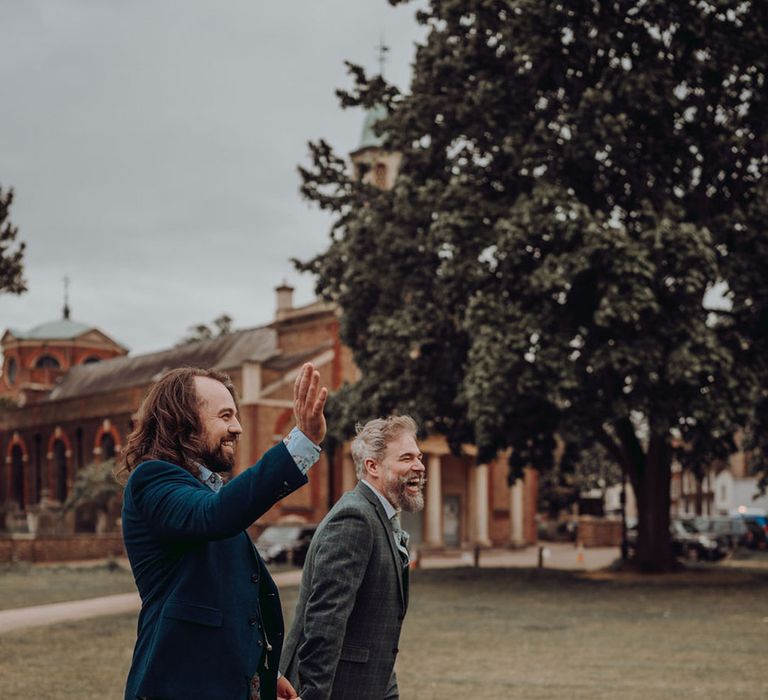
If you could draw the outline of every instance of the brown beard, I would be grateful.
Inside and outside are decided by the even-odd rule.
[[[224,452],[221,442],[213,449],[206,443],[206,444],[199,457],[202,464],[214,473],[231,472],[234,467],[234,455],[231,456]],[[235,438],[230,437],[229,440],[234,440],[236,445]]]

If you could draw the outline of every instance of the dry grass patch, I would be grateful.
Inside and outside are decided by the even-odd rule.
[[[0,610],[82,599],[136,591],[131,571],[119,566],[95,565],[86,566],[60,565],[26,565],[0,566]]]
[[[764,654],[768,620],[768,577],[722,581],[710,579],[655,581],[651,586],[641,582],[598,581],[553,571],[455,569],[415,572],[412,578],[412,596],[401,645],[398,667],[402,700],[489,697],[505,700],[629,700],[708,699],[763,700],[768,679]],[[0,697],[4,700],[65,700],[121,700],[135,635],[136,615],[121,615],[0,635]],[[282,589],[287,621],[292,617],[297,593],[296,587]]]

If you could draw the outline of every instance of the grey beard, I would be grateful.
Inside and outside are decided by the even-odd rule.
[[[417,512],[423,510],[424,506],[424,498],[423,489],[427,479],[423,476],[420,481],[418,494],[409,494],[406,489],[407,483],[411,476],[406,476],[398,478],[392,489],[396,497],[394,505],[404,511],[409,512]]]

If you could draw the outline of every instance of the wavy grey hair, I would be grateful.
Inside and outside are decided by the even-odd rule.
[[[409,433],[416,437],[418,430],[416,423],[410,416],[402,415],[374,419],[363,425],[357,423],[356,428],[356,435],[351,444],[351,453],[358,481],[366,476],[365,460],[369,458],[379,461],[383,458],[388,444],[405,432]]]

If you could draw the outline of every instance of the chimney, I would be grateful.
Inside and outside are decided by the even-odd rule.
[[[281,285],[275,288],[277,305],[276,312],[276,319],[280,320],[286,316],[293,308],[293,298],[294,288],[290,286],[284,281]]]

